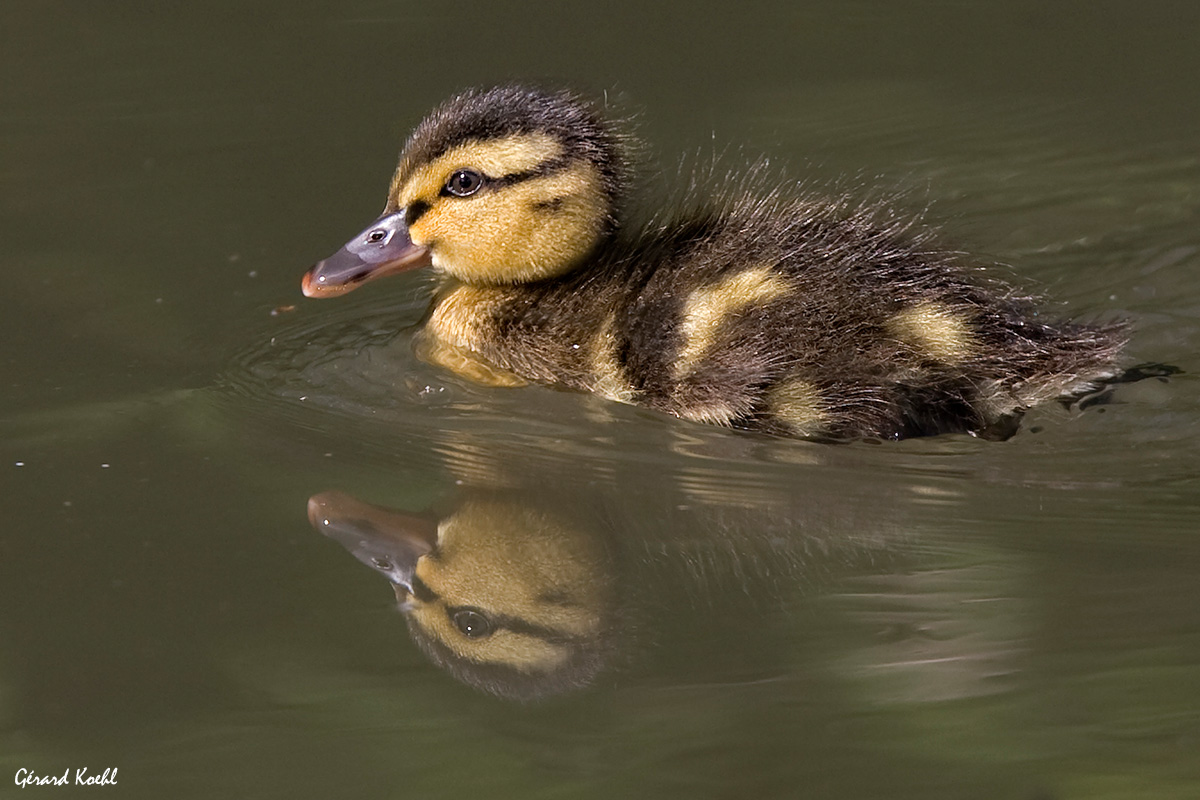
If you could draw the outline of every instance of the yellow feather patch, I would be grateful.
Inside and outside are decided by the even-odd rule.
[[[789,289],[787,282],[765,265],[728,276],[713,286],[696,290],[685,302],[679,328],[684,340],[674,369],[677,378],[681,378],[693,369],[702,356],[714,346],[720,328],[726,320],[751,306],[764,304],[786,293]]]
[[[560,276],[575,266],[591,251],[604,228],[607,210],[601,179],[594,166],[582,161],[565,169],[465,198],[437,197],[430,201],[430,209],[409,228],[412,241],[430,246],[434,266],[464,282],[477,285],[518,283]]]
[[[625,375],[616,353],[615,316],[611,314],[605,318],[600,330],[591,345],[590,369],[593,381],[591,390],[598,395],[621,402],[632,402],[635,392]]]
[[[940,303],[924,302],[896,314],[885,325],[891,335],[933,359],[952,364],[962,361],[971,356],[975,349],[974,333],[968,321],[962,316]]]
[[[718,401],[700,405],[692,405],[681,408],[677,413],[680,418],[713,425],[728,426],[736,419],[744,414],[747,409],[741,407],[737,404],[731,402],[727,403]]]
[[[488,318],[500,299],[492,289],[468,286],[457,286],[446,294],[437,298],[435,307],[427,324],[425,330],[437,339],[453,347],[468,350],[476,350],[482,337],[478,329],[479,320]]]
[[[823,399],[818,389],[808,382],[800,379],[789,379],[778,384],[769,390],[767,398],[768,406],[774,417],[791,429],[794,434],[802,436],[812,435],[819,432],[826,419]]]
[[[483,385],[510,387],[526,385],[527,381],[512,373],[488,363],[478,355],[487,336],[486,332],[480,330],[481,321],[491,318],[496,307],[503,299],[499,290],[467,286],[459,286],[438,299],[429,320],[422,333],[419,352],[423,359]]]

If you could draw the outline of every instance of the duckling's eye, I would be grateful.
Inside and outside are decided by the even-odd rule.
[[[492,623],[481,613],[472,609],[460,609],[452,613],[451,618],[456,627],[467,637],[473,639],[479,639],[484,638],[492,634],[494,629]]]
[[[479,172],[469,169],[461,169],[454,172],[446,182],[445,191],[450,194],[459,197],[467,197],[477,192],[483,186],[483,177]]]

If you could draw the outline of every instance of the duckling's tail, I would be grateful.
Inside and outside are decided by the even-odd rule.
[[[1000,334],[993,347],[996,373],[1020,376],[1016,382],[1000,381],[996,399],[1004,398],[1013,405],[1005,410],[1003,400],[995,408],[999,411],[1028,409],[1044,402],[1077,398],[1094,393],[1124,374],[1120,361],[1122,351],[1129,340],[1130,326],[1124,321],[1095,324],[1071,321],[1030,323],[1028,309],[1018,304],[1009,310],[1010,316],[1002,322]]]
[[[1178,367],[1158,362],[1146,362],[1126,369],[1110,377],[1100,379],[1098,387],[1086,392],[1061,397],[1060,401],[1065,408],[1069,409],[1076,406],[1081,410],[1095,405],[1103,405],[1110,402],[1116,386],[1120,384],[1138,382],[1144,380],[1155,379],[1165,383],[1171,376],[1182,374],[1183,370]]]

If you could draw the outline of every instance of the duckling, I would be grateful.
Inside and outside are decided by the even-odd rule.
[[[958,253],[937,245],[929,228],[885,205],[779,187],[723,189],[683,210],[634,227],[623,219],[628,180],[626,136],[595,104],[569,91],[506,85],[466,91],[441,105],[416,127],[404,146],[381,216],[337,253],[309,269],[301,285],[307,297],[332,297],[380,276],[431,265],[441,279],[417,345],[425,359],[490,385],[552,384],[662,411],[683,419],[774,434],[821,439],[892,439],[960,432],[996,439],[1012,435],[1024,410],[1048,400],[1077,398],[1118,377],[1118,357],[1128,335],[1125,323],[1089,324],[1046,320],[1032,301]]]

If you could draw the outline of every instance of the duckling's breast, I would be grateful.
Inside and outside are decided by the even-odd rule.
[[[438,294],[426,324],[424,356],[470,378],[495,385],[513,385],[512,379],[558,384],[584,391],[598,391],[606,379],[615,387],[617,379],[596,354],[606,345],[606,318],[601,307],[594,302],[593,293],[552,282],[511,286],[481,286],[455,285]]]

